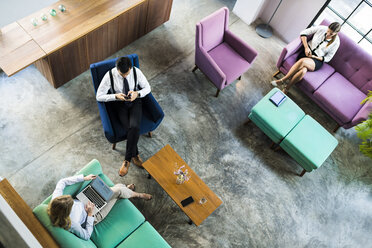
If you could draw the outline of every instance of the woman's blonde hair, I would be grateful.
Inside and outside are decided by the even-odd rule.
[[[66,230],[70,229],[71,225],[71,221],[69,216],[72,208],[73,202],[73,198],[69,195],[63,195],[55,198],[49,203],[47,211],[53,225],[54,226],[60,227],[66,229]]]
[[[334,32],[338,33],[339,32],[341,28],[341,24],[337,22],[334,22],[332,23],[327,27]],[[334,35],[331,40],[332,41],[328,42],[327,47],[332,44],[335,40],[337,36],[338,35]]]

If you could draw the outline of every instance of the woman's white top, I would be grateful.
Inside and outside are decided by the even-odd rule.
[[[329,62],[337,51],[339,47],[340,43],[340,40],[337,34],[336,38],[332,44],[331,44],[327,47],[328,43],[332,40],[331,39],[327,40],[325,40],[326,33],[329,27],[325,26],[315,26],[304,30],[299,34],[302,36],[306,36],[314,34],[312,40],[308,41],[309,48],[319,57],[323,57],[323,61],[325,62]],[[324,41],[323,43],[321,42]],[[312,50],[315,49],[317,50]]]
[[[69,216],[71,220],[71,228],[68,230],[73,233],[79,237],[85,240],[89,240],[93,230],[94,216],[87,216],[87,212],[85,210],[85,205],[80,201],[74,198],[74,202]],[[59,180],[54,191],[52,195],[52,199],[57,197],[63,195],[63,191],[66,186],[74,184],[80,182],[84,181],[84,175],[77,175]]]

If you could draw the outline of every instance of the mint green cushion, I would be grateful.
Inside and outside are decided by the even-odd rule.
[[[273,142],[277,143],[281,141],[305,115],[304,111],[295,103],[287,96],[287,98],[278,108],[268,99],[276,92],[280,90],[277,88],[273,88],[270,92],[263,97],[252,109],[249,117]]]
[[[91,239],[95,243],[97,247],[115,247],[142,224],[145,220],[145,219],[138,209],[127,199],[119,199],[115,204],[109,213],[102,222],[98,223],[95,227],[92,234]]]
[[[308,172],[309,172],[320,167],[337,146],[339,142],[331,134],[316,121],[307,114],[297,125],[285,138],[280,144],[281,147],[304,168]]]
[[[86,241],[80,238],[79,238],[70,232],[61,228],[53,226],[47,213],[47,209],[48,205],[44,204],[40,204],[40,205],[35,208],[34,208],[33,212],[38,219],[46,228],[51,234],[56,241],[62,248],[66,247],[67,248],[81,248],[96,247],[94,243],[90,240]]]
[[[149,248],[147,247],[156,248],[170,248],[170,246],[160,235],[153,227],[151,224],[146,221],[145,223],[144,223],[133,233],[117,247],[120,248]]]

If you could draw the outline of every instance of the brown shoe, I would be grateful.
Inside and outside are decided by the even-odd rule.
[[[124,176],[127,174],[129,169],[130,163],[129,161],[124,160],[124,161],[119,171],[119,176],[123,177]]]
[[[139,167],[142,168],[143,168],[143,162],[139,155],[138,155],[134,157],[132,157],[132,160],[133,164],[134,164]]]

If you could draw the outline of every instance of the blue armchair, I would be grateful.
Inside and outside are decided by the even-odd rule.
[[[112,148],[115,149],[116,143],[125,140],[127,137],[127,132],[121,125],[117,117],[114,113],[109,104],[102,102],[97,102],[103,127],[105,136],[109,142],[113,144]],[[143,98],[143,113],[140,128],[140,134],[148,133],[151,138],[152,136],[152,131],[156,129],[164,118],[164,113],[162,109],[151,93],[150,92],[148,97]],[[117,58],[112,59],[91,64],[90,67],[95,93],[96,94],[100,83],[106,72],[115,67],[115,65]],[[133,65],[139,68],[139,60],[137,54],[132,54],[127,56],[127,57],[131,59]]]

